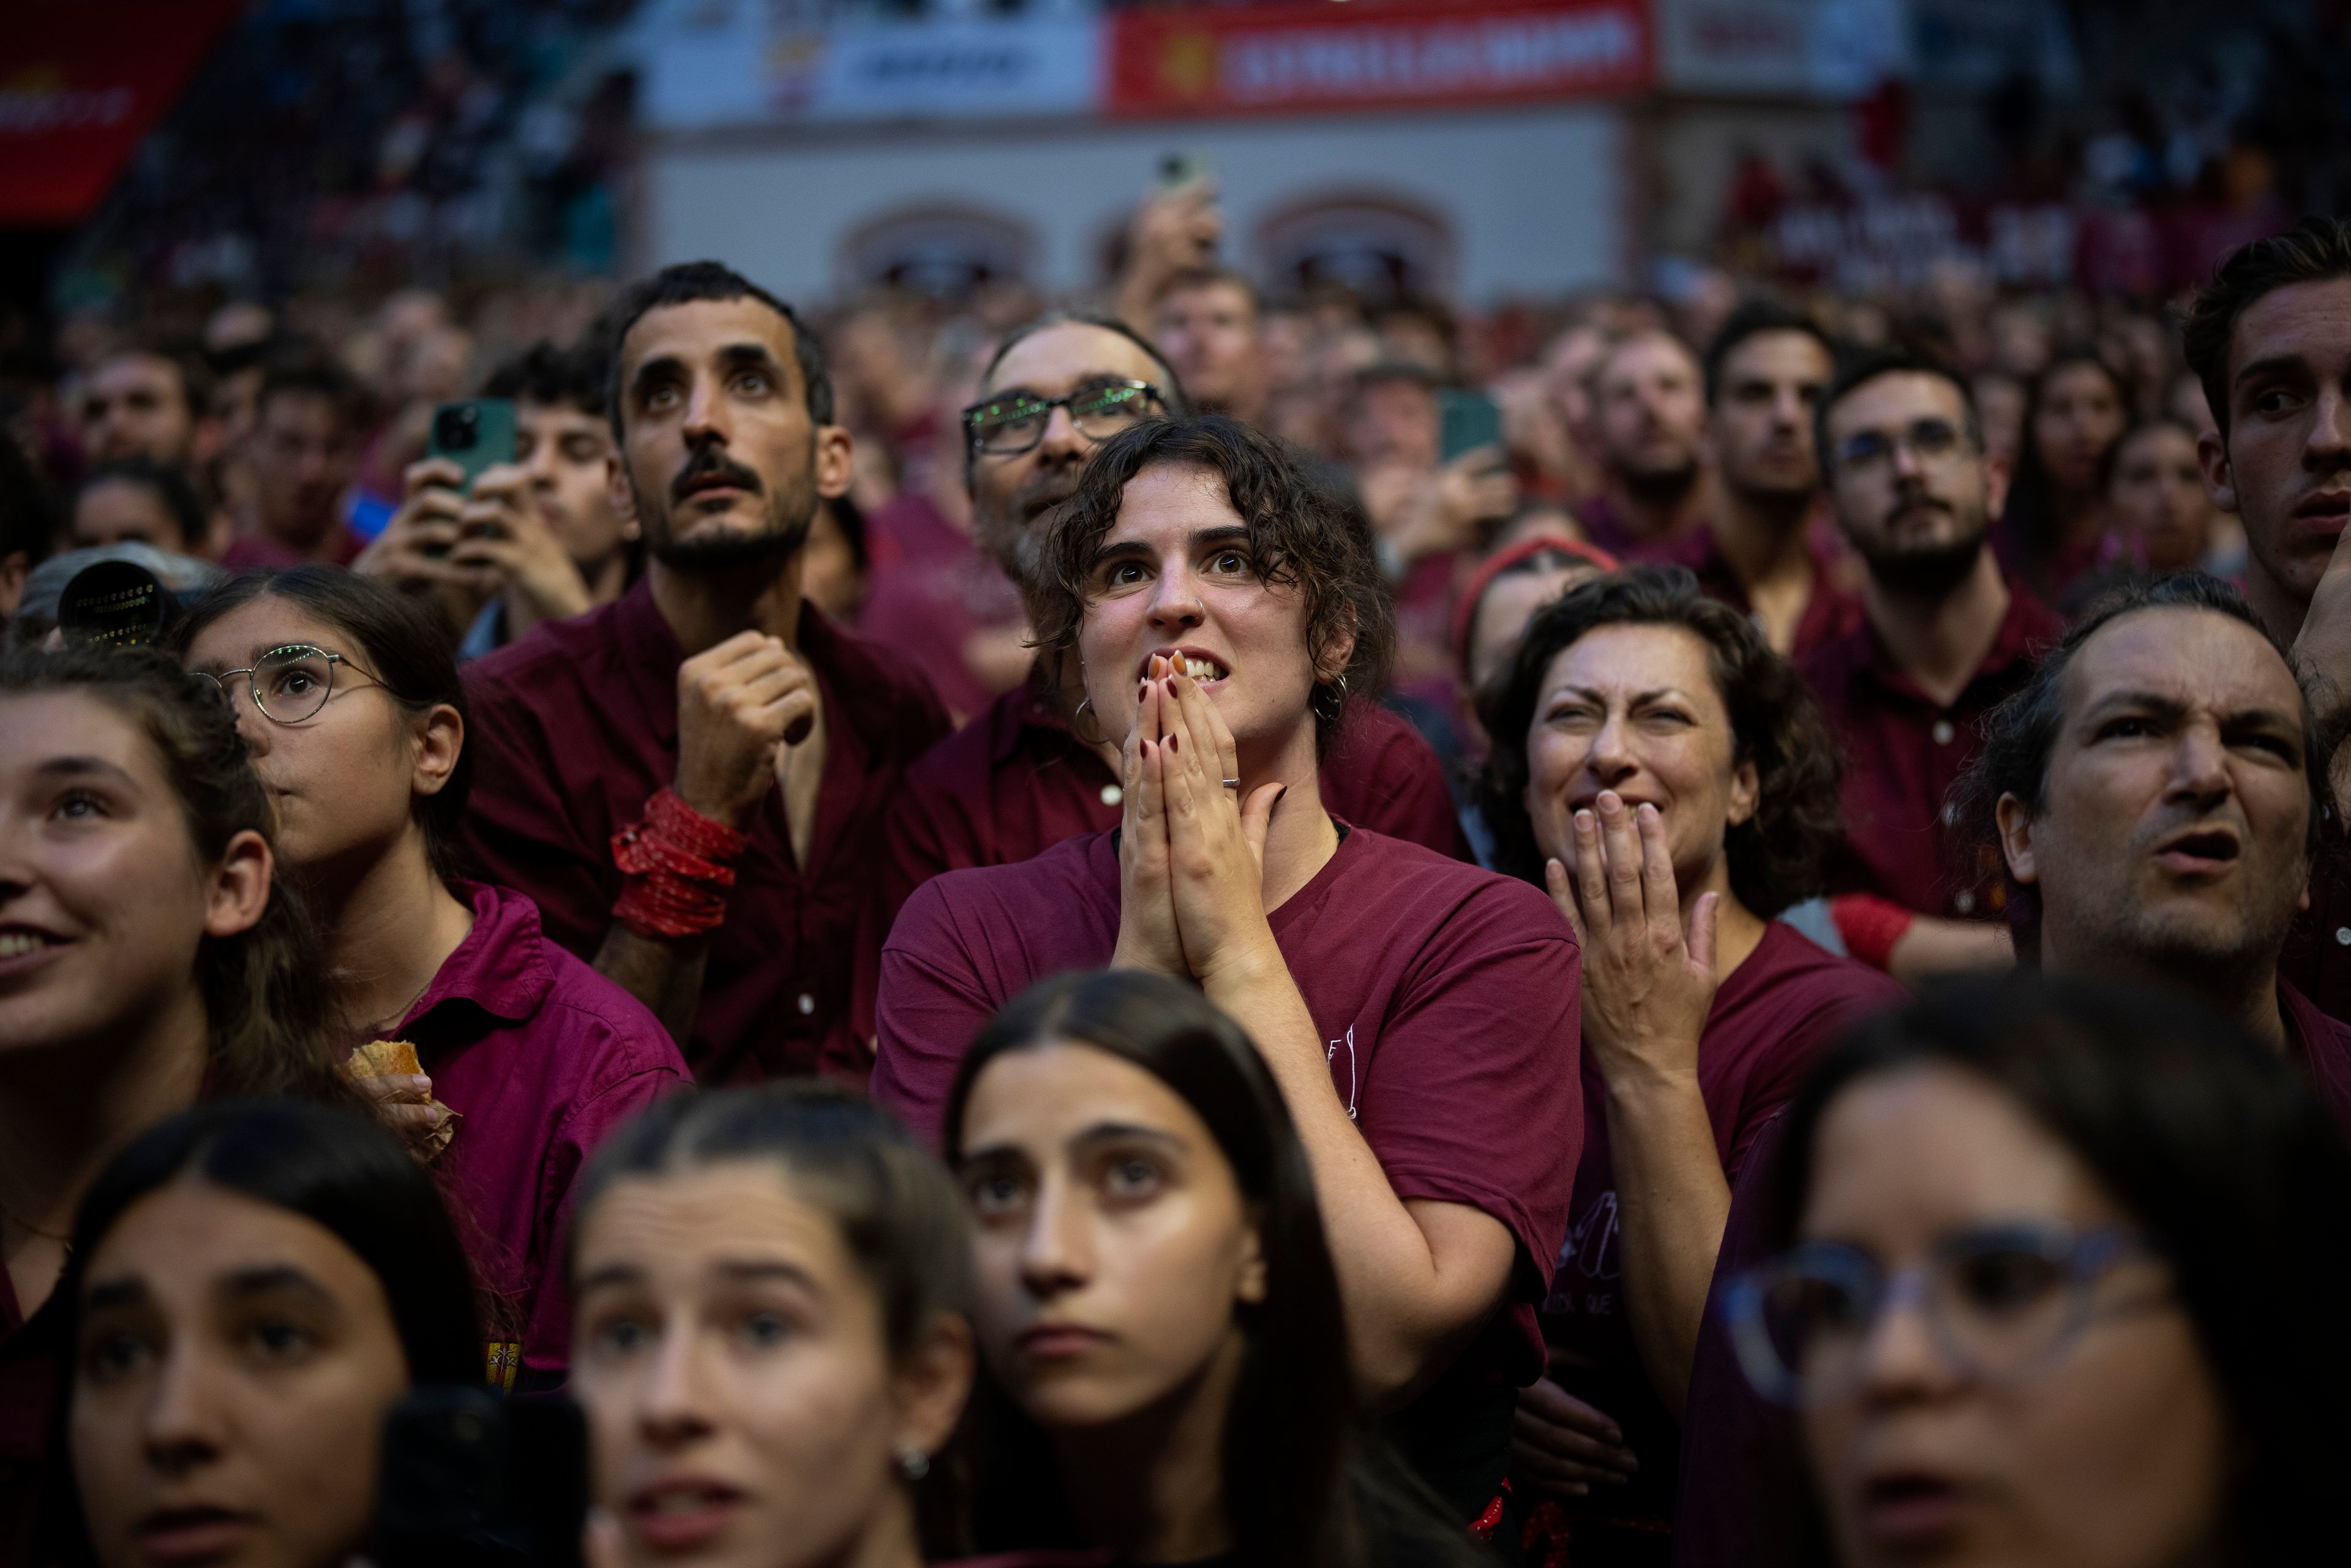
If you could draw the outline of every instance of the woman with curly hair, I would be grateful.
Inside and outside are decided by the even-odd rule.
[[[1838,820],[1837,769],[1823,724],[1800,679],[1744,617],[1705,597],[1686,570],[1644,566],[1582,585],[1536,617],[1485,716],[1494,742],[1480,800],[1504,869],[1542,883],[1582,939],[1584,1130],[1567,1236],[1544,1315],[1552,1374],[1520,1396],[1517,1476],[1573,1516],[1578,1563],[1664,1561],[1673,1510],[1679,1413],[1735,1176],[1761,1124],[1790,1099],[1818,1050],[1854,1019],[1902,994],[1883,974],[1823,950],[1773,915],[1815,893]]]

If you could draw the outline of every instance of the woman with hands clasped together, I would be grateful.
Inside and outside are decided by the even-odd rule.
[[[1836,768],[1820,717],[1790,665],[1738,613],[1703,596],[1686,570],[1646,567],[1587,582],[1537,615],[1486,716],[1495,741],[1480,801],[1504,867],[1541,879],[1582,944],[1584,1134],[1565,1243],[1544,1317],[1553,1374],[1521,1396],[1516,1469],[1520,1479],[1573,1511],[1578,1562],[1663,1561],[1672,1513],[1678,1417],[1735,1176],[1761,1124],[1788,1101],[1816,1052],[1855,1018],[1901,996],[1884,975],[1824,951],[1772,915],[1813,892],[1837,819]]]
[[[1230,419],[1205,416],[1143,423],[1104,444],[1049,533],[1031,608],[1046,658],[1077,661],[1086,694],[1075,727],[1123,737],[1121,828],[1069,841],[1026,862],[947,873],[925,885],[901,914],[882,956],[875,1096],[935,1137],[960,1058],[989,1015],[1038,977],[1111,963],[1192,981],[1250,1033],[1306,1145],[1336,1261],[1357,1396],[1370,1410],[1393,1412],[1396,1444],[1466,1522],[1496,1499],[1507,1458],[1511,1387],[1538,1370],[1531,1308],[1551,1272],[1582,1125],[1576,1070],[1576,966],[1570,929],[1531,888],[1330,818],[1320,802],[1320,751],[1348,695],[1377,685],[1393,637],[1389,610],[1365,528],[1289,451]]]

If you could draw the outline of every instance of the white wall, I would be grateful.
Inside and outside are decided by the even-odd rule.
[[[1550,294],[1623,279],[1627,261],[1626,126],[1614,106],[1580,105],[1458,112],[1303,117],[1136,125],[1094,122],[1014,130],[976,125],[919,132],[770,132],[657,140],[644,151],[637,258],[647,266],[713,256],[788,297],[828,297],[841,286],[841,242],[863,222],[922,203],[980,207],[1027,225],[1039,239],[1037,284],[1059,291],[1096,284],[1100,243],[1152,183],[1163,153],[1202,152],[1217,172],[1228,219],[1227,256],[1249,267],[1249,235],[1267,215],[1324,193],[1384,194],[1435,211],[1453,226],[1457,297],[1476,305],[1507,294]]]

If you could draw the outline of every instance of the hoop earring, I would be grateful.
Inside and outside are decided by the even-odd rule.
[[[1343,671],[1332,684],[1318,686],[1313,696],[1318,699],[1327,693],[1331,698],[1327,713],[1317,701],[1310,699],[1310,706],[1317,717],[1327,724],[1335,725],[1343,713],[1347,699],[1348,685],[1346,674]]]

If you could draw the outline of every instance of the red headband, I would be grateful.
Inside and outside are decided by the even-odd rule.
[[[1450,638],[1458,666],[1466,672],[1474,620],[1480,599],[1497,579],[1532,558],[1548,552],[1564,555],[1585,560],[1604,572],[1614,572],[1621,563],[1609,552],[1595,546],[1561,535],[1541,535],[1519,541],[1486,559],[1472,576],[1456,604]]]

